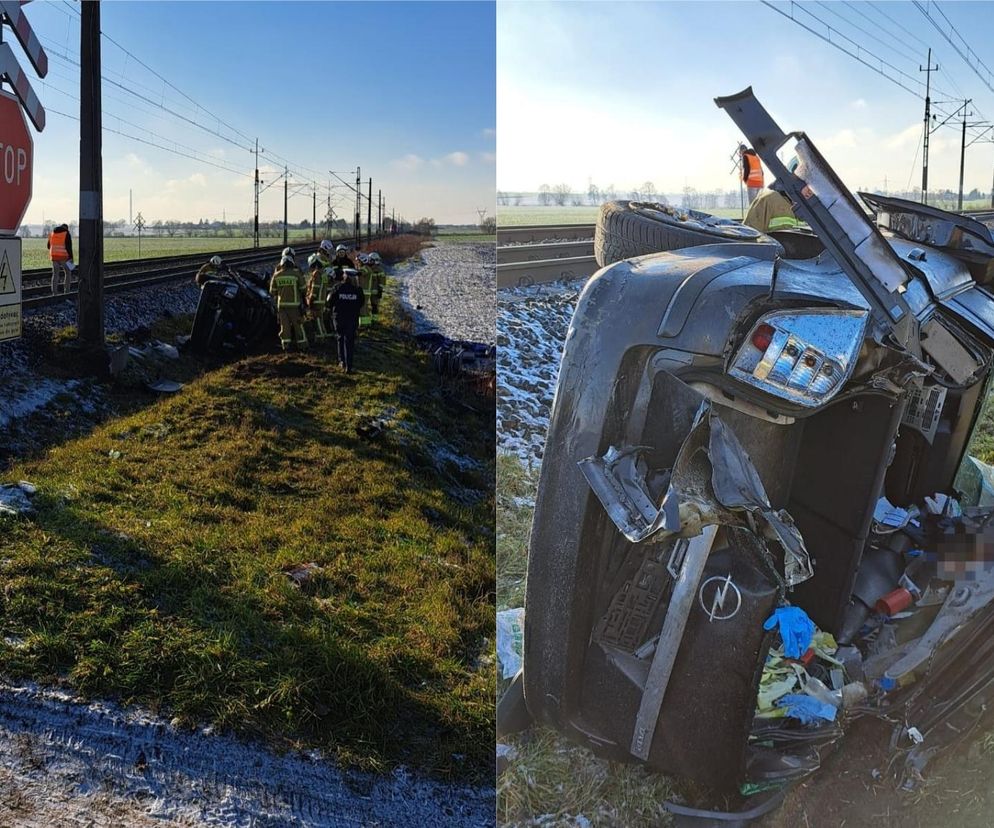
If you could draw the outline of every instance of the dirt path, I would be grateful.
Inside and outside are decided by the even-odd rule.
[[[263,747],[204,731],[180,731],[161,718],[105,704],[83,704],[62,693],[29,686],[0,686],[0,825],[34,826],[202,826],[369,826],[416,825],[422,828],[449,826],[470,828],[493,825],[494,791],[427,781],[401,771],[388,776],[343,771],[317,753],[277,755]]]

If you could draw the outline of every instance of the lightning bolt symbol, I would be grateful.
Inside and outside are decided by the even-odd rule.
[[[710,612],[709,622],[713,622],[716,613],[724,608],[724,603],[731,585],[731,577],[729,572],[723,584],[716,590]]]

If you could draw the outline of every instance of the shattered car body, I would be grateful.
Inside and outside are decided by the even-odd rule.
[[[976,716],[994,680],[994,663],[972,652],[994,648],[987,633],[994,625],[994,574],[987,568],[949,567],[949,557],[975,554],[990,517],[957,505],[956,476],[987,396],[994,351],[994,242],[988,229],[975,221],[905,201],[865,195],[877,218],[871,221],[804,133],[784,134],[749,90],[715,102],[731,116],[814,232],[775,232],[776,245],[717,244],[625,260],[601,269],[584,287],[567,336],[546,445],[529,550],[523,673],[524,700],[531,716],[609,758],[633,761],[701,782],[722,793],[748,793],[781,786],[818,768],[822,751],[839,739],[849,716],[874,713],[900,723],[894,740],[912,777],[950,734],[953,717]],[[819,631],[808,648],[826,657],[819,676],[808,652],[790,658],[785,632],[768,623],[785,605],[801,609]],[[801,713],[763,709],[779,686],[799,687]],[[791,173],[777,151],[796,154],[800,165]],[[929,511],[923,500],[937,492],[941,507]],[[805,711],[832,708],[812,721]]]
[[[190,335],[189,346],[197,352],[216,352],[224,350],[242,350],[263,339],[275,337],[277,326],[276,305],[268,290],[266,278],[250,270],[230,269],[204,281]]]

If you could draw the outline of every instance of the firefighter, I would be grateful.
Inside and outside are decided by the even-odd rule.
[[[330,240],[324,239],[320,244],[317,253],[323,268],[329,267],[334,254],[334,246]]]
[[[343,268],[353,268],[355,263],[353,261],[344,245],[340,244],[335,249],[336,256],[332,262],[332,266],[339,266]]]
[[[284,255],[274,272],[270,285],[270,293],[276,299],[278,316],[280,327],[279,335],[282,348],[285,352],[294,341],[300,350],[307,350],[308,341],[303,327],[301,309],[303,298],[302,281],[303,275],[297,267],[292,255]]]
[[[219,255],[213,255],[208,262],[201,267],[195,277],[195,282],[201,289],[209,279],[215,278],[228,270]]]
[[[758,197],[764,186],[764,176],[761,162],[754,149],[748,148],[741,143],[739,148],[743,182],[747,188],[750,205]]]
[[[373,318],[371,309],[375,298],[375,274],[367,254],[359,253],[357,257],[359,261],[358,274],[358,284],[362,289],[367,301],[364,307],[364,311],[359,320],[360,327],[373,325]]]
[[[355,342],[359,324],[360,313],[365,301],[363,290],[356,282],[354,269],[343,270],[345,280],[334,285],[328,295],[328,303],[338,340],[338,363],[348,373],[352,372]]]
[[[797,227],[799,223],[795,216],[792,203],[788,198],[772,186],[759,195],[750,206],[743,223],[763,233]]]
[[[69,291],[72,273],[75,268],[73,261],[72,239],[67,224],[60,224],[51,231],[47,242],[52,268],[52,276],[51,289],[53,294]]]
[[[382,267],[382,261],[380,255],[375,251],[369,254],[370,265],[374,272],[374,281],[373,292],[369,299],[371,305],[372,317],[374,323],[378,318],[378,313],[379,303],[383,295],[383,291],[386,281],[386,276]]]
[[[309,274],[306,296],[309,313],[315,324],[315,344],[323,345],[330,338],[325,325],[325,310],[327,293],[332,286],[329,279],[329,268],[323,266],[319,254],[315,253],[308,258]]]

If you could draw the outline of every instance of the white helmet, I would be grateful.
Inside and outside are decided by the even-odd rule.
[[[295,263],[292,255],[282,255],[280,262],[280,266],[295,265]]]
[[[334,246],[330,240],[325,239],[321,242],[319,246],[321,250],[329,253],[334,250]]]
[[[308,268],[313,267],[317,264],[321,264],[317,253],[312,253],[307,260]]]
[[[222,263],[222,260],[220,256],[216,255],[210,258],[210,264],[216,267],[220,267]]]
[[[367,254],[363,253],[359,253],[357,257],[361,263],[366,263],[368,262],[368,258]]]
[[[336,252],[346,252],[346,248],[344,244],[339,244],[335,249]]]
[[[375,251],[368,254],[368,258],[372,261],[376,263],[380,263],[381,259],[380,255]]]
[[[295,252],[292,247],[287,246],[283,250],[281,256],[284,257],[291,257],[291,258],[295,257]]]

